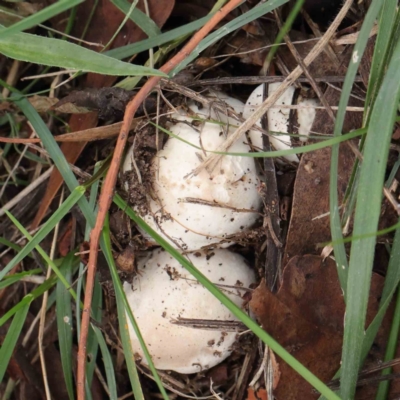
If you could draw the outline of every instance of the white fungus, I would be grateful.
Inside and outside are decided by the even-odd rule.
[[[174,114],[173,119],[181,121],[170,125],[169,130],[181,139],[170,137],[162,150],[158,152],[152,163],[153,180],[152,185],[153,192],[148,201],[149,213],[143,217],[147,223],[174,246],[183,250],[195,250],[207,245],[220,244],[221,248],[229,246],[233,241],[227,237],[238,233],[252,226],[259,216],[258,211],[261,205],[258,188],[260,181],[257,173],[254,159],[249,157],[226,155],[211,173],[204,169],[194,177],[191,172],[200,165],[207,154],[207,150],[215,150],[226,140],[226,134],[231,134],[239,123],[222,113],[217,113],[206,107],[201,109],[192,102],[188,106],[197,115],[186,113]],[[240,139],[227,150],[234,153],[248,153],[251,149],[244,139]],[[239,113],[243,107],[243,103],[219,93],[220,98],[232,105]],[[133,169],[131,160],[133,148],[128,153],[123,166],[123,172]],[[195,115],[200,118],[217,120],[222,122],[203,122],[192,125]]]
[[[301,141],[306,142],[310,133],[316,114],[316,107],[320,105],[319,101],[316,99],[309,98],[311,99],[305,99],[301,100],[298,104],[305,107],[305,108],[297,110],[298,133]]]
[[[271,132],[270,141],[271,145],[277,150],[284,150],[292,148],[290,136],[284,134],[289,132],[290,109],[273,107],[267,110],[268,128]],[[306,99],[298,102],[298,106],[302,106],[306,107],[297,110],[298,133],[302,135],[301,140],[306,141],[311,129],[315,116],[315,109],[310,107],[320,104],[314,99]],[[263,102],[263,94],[264,86],[262,83],[252,92],[247,101],[243,111],[243,116],[246,120]],[[289,86],[283,93],[280,98],[276,101],[275,106],[284,105],[292,105],[295,90],[294,86]],[[251,130],[250,135],[252,143],[257,149],[262,149],[262,134],[256,130]],[[281,83],[272,83],[268,85],[268,97],[280,87]],[[288,161],[297,163],[299,160],[296,154],[283,157]],[[261,122],[257,120],[256,125],[261,127]],[[279,132],[283,134],[276,134],[273,132]]]
[[[237,334],[233,332],[189,328],[170,323],[179,318],[188,318],[225,321],[237,320],[233,314],[206,289],[169,254],[161,249],[152,252],[144,259],[138,262],[138,274],[131,285],[125,282],[124,287],[129,303],[156,368],[163,370],[173,370],[180,373],[194,373],[213,367],[230,355]],[[215,250],[211,253],[200,252],[188,254],[189,258],[196,268],[215,284],[227,285],[239,287],[249,287],[255,280],[254,274],[241,256],[226,250]],[[235,304],[241,307],[243,303],[241,296],[244,294],[243,290],[232,288],[227,289],[221,288]],[[130,323],[129,329],[133,351],[142,358],[142,362],[146,363],[142,349]]]

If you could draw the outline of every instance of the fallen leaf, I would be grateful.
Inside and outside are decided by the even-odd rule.
[[[316,151],[303,154],[297,172],[295,183],[291,216],[284,255],[283,264],[295,256],[307,254],[321,254],[321,249],[316,246],[331,239],[329,212],[329,200],[331,149],[327,147]],[[352,169],[355,157],[347,143],[340,145],[338,181],[339,202],[343,198]],[[316,117],[311,131],[331,135],[333,131],[333,122],[324,110],[317,110]],[[362,113],[347,113],[344,124],[343,132],[347,132],[361,127],[362,121]],[[326,99],[330,105],[337,105],[341,93],[329,87],[325,93]],[[349,105],[359,105],[359,100],[351,99]]]
[[[338,282],[337,272],[335,262],[328,258],[324,262],[320,256],[307,255],[302,257],[295,257],[291,259],[284,270],[282,284],[277,294],[272,294],[262,282],[252,295],[250,306],[262,327],[307,368],[323,381],[328,382],[333,376],[340,364],[342,344],[343,326],[345,307],[341,289]],[[282,360],[278,357],[281,374],[279,384],[274,393],[277,399],[293,400],[304,399],[317,399],[319,396],[306,381]],[[390,325],[390,318],[386,318],[366,362],[366,365],[376,364],[383,356]],[[378,308],[383,281],[381,276],[374,274],[371,283],[371,288],[367,319],[367,325],[371,322]],[[376,385],[359,388],[357,399],[369,395],[372,399],[376,390]]]

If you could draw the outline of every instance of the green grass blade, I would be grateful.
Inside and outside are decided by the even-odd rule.
[[[13,274],[9,276],[6,276],[0,283],[0,289],[2,289],[20,281],[22,278],[30,276],[37,274],[41,274],[43,271],[40,269],[33,269],[35,270],[31,270]]]
[[[400,327],[400,290],[397,294],[396,304],[390,333],[387,345],[385,356],[383,361],[389,361],[395,358],[398,342]],[[376,400],[386,400],[389,392],[389,387],[390,383],[387,379],[379,384],[378,391],[376,396]],[[386,375],[392,373],[392,368],[387,368],[382,371],[382,375]]]
[[[366,331],[362,349],[362,361],[366,358],[372,346],[387,310],[391,302],[395,292],[400,282],[400,268],[398,268],[400,261],[400,223],[399,221],[395,235],[391,252],[388,268],[381,299],[378,311],[373,320]],[[341,373],[341,368],[335,375],[334,378],[339,378]]]
[[[0,326],[4,325],[9,319],[19,311],[29,304],[34,300],[41,296],[45,292],[49,290],[56,282],[56,278],[57,277],[53,276],[47,280],[42,284],[35,289],[30,293],[24,296],[22,300],[4,314],[0,319]]]
[[[110,400],[117,400],[118,396],[117,395],[117,390],[116,386],[115,373],[110,353],[101,331],[96,327],[92,325],[92,328],[95,334],[101,350],[105,371],[109,390]]]
[[[16,314],[0,349],[0,382],[2,382],[9,362],[17,342],[26,319],[27,314],[29,310],[29,305],[24,305]]]
[[[163,386],[160,378],[155,368],[150,355],[128,303],[113,259],[109,237],[109,229],[108,220],[107,218],[104,228],[102,238],[104,245],[104,255],[108,261],[115,291],[121,338],[125,355],[125,359],[127,363],[129,375],[135,399],[140,400],[144,399],[144,397],[141,386],[136,366],[135,359],[131,345],[127,322],[126,313],[134,329],[144,352],[146,359],[155,381],[164,399],[164,400],[168,400],[168,396]]]
[[[23,97],[13,88],[13,94],[10,99],[18,106],[30,122],[40,138],[45,148],[50,155],[53,161],[69,189],[72,192],[79,184],[63,154],[53,136],[46,125],[43,120],[27,99]],[[85,197],[82,197],[78,202],[79,205],[89,225],[93,227],[95,223],[95,216],[93,210],[89,205]]]
[[[66,280],[55,263],[39,245],[34,246],[36,249],[46,262],[51,268],[55,274],[64,286],[70,293],[75,300],[77,297],[75,291],[71,288],[69,283]],[[6,211],[7,215],[15,225],[28,240],[32,242],[33,238],[29,233],[10,212]]]
[[[1,39],[4,39],[11,35],[33,27],[79,4],[85,0],[60,0],[55,3],[16,23],[3,30],[1,33]]]
[[[378,31],[374,49],[374,52],[371,64],[368,88],[365,103],[367,105],[372,106],[384,74],[384,69],[386,68],[387,64],[393,28],[397,13],[397,0],[383,0],[382,3],[381,13],[378,24]]]
[[[115,59],[61,39],[55,39],[24,33],[18,33],[6,38],[2,37],[3,27],[0,31],[0,53],[13,59],[37,64],[97,73],[108,75],[123,76],[128,75],[141,76],[146,75],[162,76],[166,77],[167,75],[155,69],[127,63],[122,61],[116,61]]]
[[[279,46],[284,38],[285,35],[289,32],[292,25],[302,8],[305,0],[297,0],[290,12],[282,28],[279,32],[271,48],[268,53],[266,58],[264,62],[263,70],[266,75],[268,73],[266,66],[269,66],[271,62],[279,48]]]
[[[151,236],[162,247],[167,251],[201,283],[205,287],[219,300],[256,335],[289,365],[299,373],[303,378],[328,399],[337,400],[341,399],[325,385],[313,374],[291,355],[269,335],[252,319],[238,307],[223,293],[216,287],[183,256],[164,239],[153,230],[130,208],[122,198],[117,195],[114,198],[115,204],[125,212],[137,225]]]
[[[299,147],[283,150],[264,152],[245,153],[225,152],[216,151],[205,149],[190,142],[173,133],[169,130],[150,122],[152,125],[157,126],[159,130],[167,134],[172,137],[177,139],[192,147],[204,152],[216,154],[242,157],[259,158],[272,158],[281,157],[293,154],[301,154],[314,151],[325,147],[329,147],[343,142],[366,134],[367,128],[358,129],[351,132],[328,139],[324,139],[319,142]]]
[[[345,299],[347,296],[348,263],[344,244],[340,242],[343,238],[342,231],[342,225],[339,210],[338,187],[339,144],[332,147],[330,174],[330,216],[331,234],[334,245],[334,253],[337,266],[338,275]],[[381,7],[380,0],[374,0],[369,9],[362,25],[357,42],[353,50],[353,55],[348,68],[343,86],[334,128],[334,137],[338,137],[342,136],[342,130],[347,107],[354,81],[363,54],[368,41],[369,34],[375,21]]]
[[[398,67],[400,60],[400,41],[396,46],[372,113],[365,144],[364,159],[361,167],[353,233],[356,236],[365,232],[371,232],[376,230],[380,214],[385,171],[392,131],[395,119],[400,93],[400,71]],[[365,320],[375,248],[376,238],[352,241],[347,287],[347,301],[342,359],[341,393],[343,400],[349,400],[353,398],[362,354],[362,344],[364,337]]]
[[[23,248],[22,247],[2,237],[0,237],[0,244],[4,245],[18,252],[19,251]]]
[[[135,400],[144,400],[144,397],[137,369],[135,360],[135,356],[131,346],[130,338],[128,328],[128,321],[126,317],[125,311],[122,300],[121,294],[118,290],[116,293],[116,298],[118,310],[118,315],[120,334],[129,376],[134,397]]]
[[[136,43],[130,44],[114,49],[108,51],[104,53],[110,57],[118,59],[123,59],[128,58],[134,55],[139,53],[164,44],[172,41],[186,35],[194,32],[202,27],[213,15],[209,15],[187,24],[183,26],[161,34],[157,36],[146,39]]]
[[[25,235],[30,241],[19,253],[15,255],[11,261],[0,271],[0,280],[2,280],[16,264],[24,259],[51,231],[60,220],[70,211],[74,204],[76,204],[83,195],[85,191],[84,187],[78,186],[63,203],[36,234],[33,238],[29,234],[19,223],[20,229],[23,229]],[[14,223],[18,223],[7,210],[6,212],[8,216],[12,219]]]
[[[153,20],[138,8],[134,8],[136,9],[131,13],[130,18],[135,24],[139,26],[140,29],[150,37],[153,37],[161,34],[160,30]],[[129,14],[128,13],[132,4],[125,0],[111,0],[111,2],[125,14]]]
[[[74,392],[72,360],[73,318],[71,304],[72,298],[69,292],[59,280],[56,287],[56,310],[57,326],[61,361],[64,378],[69,398],[71,400],[75,398]],[[71,285],[72,277],[72,271],[74,256],[73,252],[70,252],[65,258],[63,262],[64,277],[70,286]]]

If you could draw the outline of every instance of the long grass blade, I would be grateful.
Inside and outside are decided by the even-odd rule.
[[[43,271],[40,269],[35,269],[33,270],[25,271],[20,273],[16,273],[5,277],[0,283],[0,289],[2,289],[15,283],[26,277],[31,276],[37,274],[41,274]]]
[[[64,286],[70,293],[75,300],[77,297],[75,291],[72,289],[55,263],[39,245],[34,246],[36,249],[46,262],[51,268],[60,281]],[[10,213],[6,211],[7,216],[9,217],[14,224],[29,241],[33,241],[33,238],[20,222]]]
[[[24,305],[15,315],[10,327],[0,349],[0,382],[2,382],[9,362],[13,353],[15,347],[26,319],[27,314],[29,310],[29,305]]]
[[[117,390],[116,386],[115,373],[110,353],[104,338],[100,330],[96,327],[92,325],[93,332],[95,333],[97,341],[99,344],[101,352],[105,370],[107,381],[109,392],[109,396],[110,400],[117,400],[118,396],[117,395]]]
[[[399,334],[400,330],[400,290],[397,294],[396,305],[395,310],[389,337],[387,344],[384,360],[382,361],[389,361],[395,358],[396,350],[397,352]],[[390,383],[387,379],[379,384],[378,391],[376,396],[376,400],[385,400],[388,398],[389,388]],[[392,373],[392,368],[387,368],[382,371],[382,375],[386,375]]]
[[[135,24],[139,26],[141,30],[149,36],[147,37],[152,37],[160,35],[161,31],[152,19],[139,9],[135,7],[135,10],[130,14],[130,18]],[[121,10],[124,14],[128,14],[132,4],[125,0],[111,0],[112,3]]]
[[[338,187],[338,173],[339,151],[339,145],[337,144],[332,147],[330,174],[330,218],[331,232],[338,274],[345,300],[347,296],[348,263],[345,248],[343,243],[342,226],[339,210]],[[338,137],[342,136],[342,130],[347,107],[354,81],[363,54],[367,44],[370,32],[381,7],[380,0],[374,0],[369,9],[362,25],[357,42],[354,47],[351,61],[348,68],[343,86],[334,128],[334,137]]]
[[[0,281],[4,278],[14,266],[25,258],[51,231],[55,226],[71,209],[82,197],[85,191],[85,187],[78,186],[57,210],[36,234],[33,238],[29,234],[18,221],[16,221],[8,211],[6,211],[7,215],[12,219],[14,223],[18,224],[19,228],[23,230],[25,235],[29,239],[30,237],[30,242],[24,246],[22,250],[14,256],[12,260],[0,271]],[[55,264],[50,260],[51,264]]]
[[[64,378],[68,394],[70,400],[75,400],[72,370],[72,356],[73,324],[73,319],[71,303],[72,298],[69,292],[59,280],[56,287],[56,312],[58,336],[61,360]],[[63,262],[63,274],[66,281],[71,285],[72,277],[72,270],[74,258],[75,258],[73,252],[71,252],[65,258]]]
[[[381,87],[372,113],[365,144],[364,160],[361,166],[353,233],[355,235],[376,230],[381,209],[382,191],[390,141],[400,95],[400,71],[398,67],[400,60],[400,41],[396,46],[385,77]],[[361,240],[356,240],[352,243],[347,286],[347,301],[342,359],[341,395],[344,400],[349,400],[353,398],[355,391],[357,376],[361,361],[366,313],[374,255],[376,238],[369,238]]]
[[[50,155],[54,163],[64,180],[70,191],[72,192],[80,185],[72,172],[65,157],[47,126],[34,108],[27,99],[14,89],[12,89],[13,93],[10,99],[18,106],[30,122],[40,138],[45,148]],[[93,210],[89,205],[85,197],[82,197],[78,202],[79,205],[89,225],[93,227],[95,223],[95,216]],[[3,81],[1,85],[5,85]]]
[[[195,21],[156,36],[141,41],[136,43],[130,44],[113,49],[104,53],[110,57],[118,59],[123,59],[128,58],[136,54],[167,43],[177,39],[181,37],[194,32],[202,27],[213,15],[209,15]]]
[[[11,35],[33,27],[79,4],[85,0],[59,0],[53,4],[16,23],[8,27],[1,32],[1,38],[4,39]]]
[[[55,285],[56,281],[56,277],[52,275],[52,277],[39,286],[30,293],[24,296],[22,300],[5,313],[0,319],[0,326],[4,325],[9,319],[26,306],[29,306],[31,302],[41,296],[44,292],[48,291],[51,287]]]
[[[370,72],[369,81],[365,103],[370,106],[372,106],[383,77],[384,75],[384,69],[387,65],[392,33],[393,33],[393,28],[397,13],[397,0],[382,0],[381,13],[379,20],[378,27],[379,27],[374,49],[374,54],[372,59]],[[364,116],[368,119],[368,113]]]
[[[0,52],[6,56],[18,60],[37,64],[97,73],[108,75],[123,76],[127,75],[140,76],[162,76],[166,77],[167,75],[155,69],[127,63],[122,61],[118,61],[112,58],[64,40],[44,37],[25,33],[17,33],[5,38],[1,37],[5,28],[0,28]]]

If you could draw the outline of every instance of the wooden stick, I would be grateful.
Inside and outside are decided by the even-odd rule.
[[[81,331],[79,343],[77,375],[77,396],[78,400],[85,400],[85,387],[86,347],[89,328],[91,303],[93,294],[94,281],[96,270],[97,259],[100,236],[107,213],[111,203],[123,152],[128,136],[132,120],[138,108],[142,103],[150,92],[162,78],[153,76],[145,84],[132,100],[128,104],[126,108],[122,125],[117,141],[111,164],[103,185],[99,201],[99,209],[95,226],[91,232],[89,260],[83,312],[82,313]],[[163,73],[169,73],[193,51],[204,37],[227,15],[243,1],[241,0],[230,0],[229,3],[216,13],[192,38],[175,56],[160,68]]]

